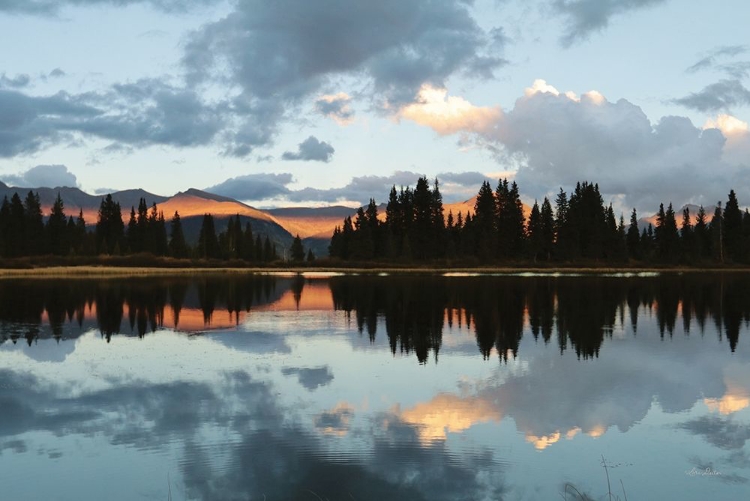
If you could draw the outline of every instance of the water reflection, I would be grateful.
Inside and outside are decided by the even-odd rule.
[[[235,327],[246,321],[252,311],[280,310],[341,310],[355,320],[357,328],[374,342],[380,328],[387,337],[392,353],[415,354],[419,362],[438,361],[444,329],[458,325],[473,329],[479,353],[487,359],[495,352],[503,361],[517,357],[525,327],[543,343],[557,342],[561,353],[571,348],[580,359],[598,357],[605,339],[611,339],[614,327],[625,325],[626,315],[633,335],[637,334],[640,315],[645,312],[654,317],[661,337],[672,336],[679,321],[686,335],[695,330],[704,335],[708,322],[714,325],[721,341],[726,338],[730,351],[735,352],[742,326],[750,321],[750,279],[742,275],[697,275],[648,277],[466,277],[420,276],[415,277],[339,276],[324,279],[265,275],[159,279],[139,278],[109,280],[5,281],[0,283],[0,341],[24,339],[30,345],[37,338],[72,338],[95,327],[107,341],[116,334],[143,335],[164,328],[194,333]]]
[[[8,499],[166,499],[169,486],[175,499],[383,499],[556,499],[567,481],[598,499],[607,493],[600,458],[625,466],[610,472],[633,499],[738,499],[747,487],[750,464],[750,358],[743,342],[750,317],[750,280],[741,274],[649,277],[385,277],[217,276],[146,279],[0,282],[0,466]],[[685,474],[709,469],[722,473],[712,477]],[[86,470],[86,484],[68,482]]]

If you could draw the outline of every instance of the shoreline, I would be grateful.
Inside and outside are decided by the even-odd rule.
[[[17,269],[11,268],[0,268],[0,279],[27,278],[90,278],[207,275],[309,275],[312,279],[316,275],[407,275],[434,274],[463,276],[500,275],[546,275],[551,276],[564,275],[627,275],[650,274],[716,273],[750,273],[750,267],[619,267],[565,266],[555,267],[495,266],[473,267],[446,267],[442,266],[428,267],[335,267],[331,266],[309,267],[276,267],[262,268],[218,267],[214,268],[202,267],[132,267],[85,265],[83,266],[55,266]]]

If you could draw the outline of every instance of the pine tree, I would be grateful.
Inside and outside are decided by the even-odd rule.
[[[481,186],[476,199],[474,211],[474,216],[469,230],[473,233],[474,241],[476,247],[473,253],[483,261],[487,261],[493,257],[493,250],[496,246],[497,224],[497,219],[495,211],[495,197],[488,181],[484,181]]]
[[[725,208],[723,214],[723,239],[725,256],[735,262],[740,262],[745,260],[742,254],[742,214],[734,190],[730,190]]]
[[[696,221],[693,232],[694,234],[694,255],[699,259],[703,259],[710,256],[710,234],[706,218],[705,210],[701,204],[696,217]]]
[[[42,210],[38,193],[34,193],[30,190],[24,202],[26,222],[25,224],[26,238],[26,255],[38,255],[45,252],[44,237],[44,227]]]
[[[169,243],[169,254],[173,257],[179,259],[187,258],[189,254],[180,217],[178,211],[175,211],[174,215],[170,223],[171,229],[171,235]]]
[[[551,259],[555,238],[555,222],[552,207],[549,199],[545,196],[541,209],[542,241],[542,252],[544,259],[549,260]]]
[[[690,263],[695,259],[694,250],[695,252],[695,237],[691,221],[690,211],[687,205],[683,210],[680,234],[682,254],[683,261]]]
[[[198,243],[197,247],[198,257],[206,259],[215,259],[220,257],[220,249],[214,223],[214,217],[210,214],[205,214],[202,223],[199,235]]]
[[[95,234],[96,252],[107,254],[113,254],[115,249],[122,249],[121,241],[124,239],[124,224],[122,220],[120,204],[115,202],[109,193],[102,201],[99,211]]]
[[[303,245],[298,233],[293,240],[290,248],[290,252],[291,260],[296,263],[301,263],[305,258],[305,253]]]
[[[64,205],[59,191],[51,211],[46,226],[48,249],[53,255],[62,256],[69,252],[68,223],[64,211]]]
[[[528,223],[528,231],[527,229],[529,246],[528,245],[529,255],[536,264],[537,259],[542,253],[544,245],[544,240],[542,222],[541,213],[537,202],[535,201],[531,211]]]
[[[641,244],[638,226],[638,221],[636,209],[633,208],[630,219],[630,225],[627,231],[626,239],[627,245],[627,249],[629,257],[637,260],[641,259]]]
[[[311,263],[315,261],[315,257],[311,249],[308,249],[306,260],[309,263]]]

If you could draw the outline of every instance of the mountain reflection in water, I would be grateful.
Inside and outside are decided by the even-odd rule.
[[[634,336],[637,332],[640,311],[653,314],[661,336],[671,336],[680,321],[686,334],[694,330],[704,334],[707,322],[713,324],[720,339],[726,338],[730,351],[736,350],[741,325],[750,320],[750,279],[741,275],[699,275],[640,277],[548,277],[342,276],[308,279],[303,276],[243,275],[165,278],[137,278],[106,280],[17,280],[0,282],[0,341],[24,339],[30,344],[39,337],[72,338],[95,327],[107,339],[119,334],[142,336],[163,328],[192,333],[232,328],[244,322],[255,311],[341,310],[354,317],[359,332],[366,332],[373,343],[378,332],[379,319],[383,319],[392,352],[415,353],[420,363],[427,362],[431,352],[437,361],[445,327],[465,325],[474,331],[479,353],[487,359],[494,350],[503,360],[516,357],[526,324],[534,338],[549,343],[555,338],[561,352],[571,348],[582,359],[598,356],[604,340],[611,337],[614,325],[622,325],[627,314]]]
[[[169,499],[251,500],[500,500],[559,498],[568,483],[595,499],[607,498],[606,475],[600,464],[604,455],[614,485],[623,485],[629,499],[743,499],[750,475],[750,356],[746,344],[750,307],[750,277],[740,274],[668,274],[645,277],[398,276],[213,275],[192,277],[0,281],[0,471],[3,499]]]

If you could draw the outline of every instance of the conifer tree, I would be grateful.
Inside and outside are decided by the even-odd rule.
[[[187,258],[189,254],[180,217],[178,211],[175,211],[174,215],[170,223],[171,227],[171,234],[169,244],[169,253],[172,257],[180,259]]]
[[[25,238],[26,239],[25,246],[27,255],[38,255],[45,252],[44,237],[44,227],[42,210],[38,193],[34,193],[30,190],[24,202],[25,215],[26,219],[25,228],[26,233]]]
[[[542,242],[542,253],[545,259],[550,261],[555,239],[555,224],[553,210],[549,199],[545,197],[541,207]]]
[[[305,258],[305,253],[303,245],[298,233],[293,240],[290,249],[290,256],[292,261],[296,263],[301,263]]]
[[[95,234],[96,250],[98,253],[113,254],[116,249],[122,249],[121,243],[124,237],[124,224],[122,220],[120,204],[115,202],[109,193],[102,201],[99,211]]]
[[[211,214],[205,214],[203,218],[198,241],[197,250],[199,258],[210,259],[215,259],[220,257],[220,250],[215,228],[214,219]]]
[[[630,219],[630,224],[626,236],[627,249],[629,257],[632,259],[641,259],[640,247],[641,247],[640,237],[638,225],[638,221],[636,209],[633,208]]]
[[[64,212],[64,205],[59,191],[53,205],[46,225],[47,245],[49,252],[54,255],[61,256],[66,254],[69,250],[68,234],[67,229],[67,219]]]
[[[728,196],[728,200],[723,211],[723,239],[725,256],[735,262],[740,262],[745,260],[742,254],[742,214],[734,190],[731,190]]]

